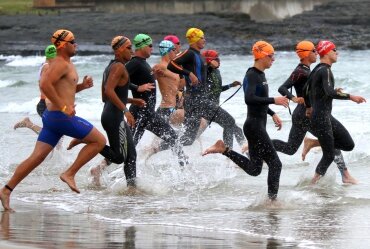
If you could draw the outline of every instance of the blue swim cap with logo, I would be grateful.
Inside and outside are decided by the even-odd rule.
[[[161,56],[165,56],[167,54],[172,50],[174,49],[174,45],[173,42],[166,40],[164,40],[160,42],[159,47],[159,51]]]

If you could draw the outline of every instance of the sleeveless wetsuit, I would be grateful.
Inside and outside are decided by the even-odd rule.
[[[314,134],[313,129],[312,131],[310,120],[305,116],[306,108],[304,104],[298,104],[293,112],[292,117],[292,126],[289,135],[288,142],[284,142],[280,140],[272,140],[273,143],[276,150],[285,154],[291,155],[295,154],[298,149],[302,143],[307,132]],[[297,97],[303,97],[303,88],[309,76],[310,72],[309,66],[300,63],[295,69],[287,80],[280,86],[278,90],[281,95],[286,96],[291,100],[295,96],[288,90],[294,87]],[[335,161],[342,175],[343,175],[344,170],[347,170],[344,160],[343,156],[340,150],[335,150]]]
[[[277,154],[266,130],[267,114],[274,115],[274,112],[269,108],[269,104],[274,104],[274,99],[268,97],[268,85],[264,73],[256,68],[253,67],[248,69],[243,82],[243,88],[245,92],[245,103],[247,104],[248,112],[247,117],[243,129],[249,144],[249,148],[250,160],[232,150],[228,150],[223,154],[228,157],[246,172],[250,175],[255,176],[259,175],[262,171],[263,161],[265,161],[269,167],[267,183],[268,181],[268,194],[269,198],[274,199],[277,197],[279,186],[280,175],[282,167],[282,164]]]
[[[232,147],[235,122],[232,116],[206,97],[207,89],[206,66],[204,60],[199,51],[192,48],[189,48],[169,63],[168,69],[173,72],[184,76],[186,83],[186,91],[184,95],[184,103],[185,117],[184,121],[185,131],[181,139],[181,143],[184,145],[191,145],[195,141],[202,117],[208,120],[212,120],[220,125],[224,129],[223,134],[223,140],[227,146]],[[192,86],[189,76],[190,72],[191,72],[197,76],[199,83]]]
[[[185,156],[182,149],[178,146],[176,146],[178,136],[174,129],[162,118],[155,112],[156,96],[156,89],[151,90],[150,92],[146,91],[141,93],[134,89],[132,89],[132,94],[134,98],[141,98],[147,103],[146,107],[140,107],[133,105],[130,106],[130,111],[133,115],[135,119],[135,126],[133,130],[133,135],[135,146],[138,143],[146,130],[150,131],[170,145],[178,156],[180,164],[184,164]],[[137,57],[133,57],[130,61],[126,63],[126,67],[129,73],[131,82],[138,86],[148,83],[155,83],[155,79],[151,68],[145,58]]]
[[[322,148],[323,156],[316,168],[316,173],[320,175],[324,175],[335,157],[335,149],[350,151],[354,148],[354,141],[345,127],[331,115],[333,99],[337,99],[348,100],[350,96],[348,94],[336,92],[334,88],[335,83],[330,64],[320,63],[314,69],[310,75],[305,88],[304,96],[307,107],[312,107],[311,122],[313,133],[318,139]]]
[[[103,127],[107,134],[110,146],[106,145],[100,153],[102,155],[110,162],[118,164],[124,163],[124,167],[123,167],[126,179],[128,185],[135,185],[136,171],[136,158],[137,156],[135,146],[130,128],[124,119],[124,112],[118,108],[108,99],[103,99],[104,105],[103,111],[101,117],[101,122]],[[128,91],[129,83],[123,86],[118,86],[114,89],[121,102],[127,105]],[[106,68],[103,75],[102,87],[104,90],[112,65],[115,63],[122,63],[115,60],[112,60]]]

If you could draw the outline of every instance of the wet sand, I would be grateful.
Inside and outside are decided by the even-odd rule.
[[[160,224],[139,224],[133,225],[129,223],[125,224],[114,221],[100,221],[87,212],[85,213],[77,213],[62,211],[43,204],[30,204],[12,199],[12,206],[17,212],[1,212],[0,243],[0,248],[7,249],[59,248],[63,249],[84,248],[106,249],[109,248],[182,248],[274,248],[288,246],[297,246],[294,242],[281,241],[271,238],[264,238],[243,234],[233,231],[228,232],[202,229],[198,229],[194,227],[168,226]]]

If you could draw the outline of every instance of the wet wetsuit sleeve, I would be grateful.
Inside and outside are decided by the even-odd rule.
[[[330,69],[328,68],[324,68],[326,69],[321,70],[322,77],[323,83],[322,81],[322,86],[325,93],[325,95],[329,96],[330,98],[337,99],[341,99],[348,100],[350,97],[350,95],[345,93],[340,93],[334,90],[334,82],[332,82],[330,75]]]
[[[268,109],[267,113],[271,116],[272,116],[276,113],[274,111],[269,108]]]
[[[251,74],[246,76],[248,79],[248,85],[245,91],[245,100],[246,104],[262,104],[260,105],[273,104],[274,102],[274,98],[259,96],[256,94],[257,90],[257,85],[259,81],[258,76],[254,74]]]
[[[231,88],[232,87],[232,83],[227,85],[222,86],[222,92],[227,90]]]
[[[137,85],[130,82],[129,84],[129,88],[130,90],[134,90],[137,91],[139,86],[137,86]]]
[[[293,87],[294,83],[293,78],[294,80],[294,71],[289,78],[278,88],[279,93],[283,96],[287,96],[287,98],[291,100],[294,96],[295,97],[289,90],[290,89]]]
[[[172,60],[170,62],[167,67],[167,69],[174,73],[182,75],[189,75],[190,73],[190,71],[186,69],[185,69],[184,65],[193,63],[193,54],[188,50],[187,50]]]

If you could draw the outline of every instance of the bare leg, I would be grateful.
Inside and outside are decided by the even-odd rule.
[[[315,172],[314,176],[311,181],[311,184],[316,184],[318,181],[322,176],[316,173]]]
[[[348,170],[349,169],[345,169],[343,173],[342,180],[343,183],[356,184],[358,184],[358,182],[355,178],[351,176]]]
[[[7,189],[4,186],[0,191],[0,198],[2,205],[4,209],[4,211],[12,211],[14,210],[10,208],[10,197],[11,191]]]
[[[90,173],[93,178],[92,184],[93,183],[95,186],[99,187],[101,186],[100,177],[103,170],[109,165],[106,159],[103,159],[100,164],[96,165],[98,166],[93,167],[90,169]]]
[[[76,174],[82,166],[83,166],[99,153],[102,150],[106,143],[106,140],[103,134],[101,133],[94,127],[92,131],[82,140],[80,141],[86,144],[80,151],[76,159],[72,165],[64,172],[60,175],[60,179],[66,183],[71,189],[73,191],[77,193],[81,193],[80,192],[77,187],[74,179]]]
[[[21,128],[28,128],[32,130],[37,134],[39,134],[42,128],[40,126],[36,125],[27,117],[22,120],[18,122],[14,125],[14,129]]]
[[[218,140],[215,144],[207,149],[203,152],[202,156],[209,154],[218,153],[224,153],[226,149],[226,147],[223,141],[222,140]]]
[[[37,140],[34,150],[30,156],[17,167],[11,178],[7,184],[10,188],[14,189],[25,177],[44,161],[47,155],[52,151],[53,147],[48,144],[38,141]],[[0,198],[3,206],[5,210],[11,210],[9,205],[11,192],[7,189],[3,188],[0,193]]]
[[[319,147],[320,145],[319,141],[317,139],[313,139],[309,138],[306,137],[304,140],[304,145],[302,153],[302,160],[304,161],[307,154],[311,149],[315,147]]]
[[[241,151],[243,154],[247,152],[249,149],[248,143],[246,143],[242,145]]]
[[[83,141],[83,140],[78,139],[74,138],[73,138],[70,143],[68,147],[67,146],[67,150],[70,150],[76,146],[84,142]]]

